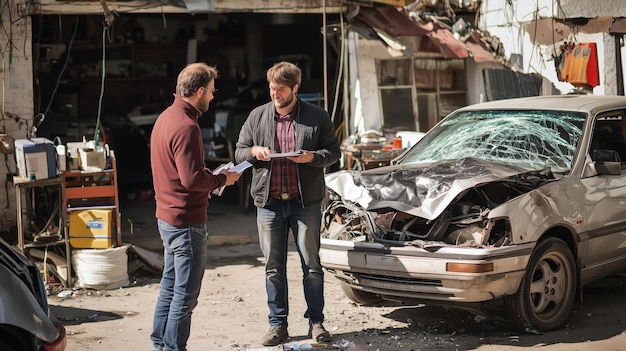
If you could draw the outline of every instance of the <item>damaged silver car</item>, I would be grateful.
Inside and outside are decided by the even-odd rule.
[[[322,265],[340,281],[346,295],[356,303],[369,304],[382,299],[413,303],[418,302],[442,303],[480,312],[484,302],[501,299],[515,324],[523,330],[537,333],[560,328],[566,323],[576,298],[582,297],[582,287],[595,280],[624,270],[626,266],[626,217],[623,206],[626,202],[626,157],[626,97],[563,95],[497,101],[465,107],[453,112],[434,127],[414,146],[396,159],[390,166],[363,171],[340,171],[327,175],[328,200],[323,215],[321,254]]]

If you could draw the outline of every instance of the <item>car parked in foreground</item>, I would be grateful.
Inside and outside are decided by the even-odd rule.
[[[64,351],[67,343],[66,331],[62,324],[50,314],[45,287],[39,269],[35,264],[0,238],[0,350],[5,351]]]
[[[626,198],[626,155],[626,96],[562,95],[503,100],[469,106],[456,110],[433,127],[418,143],[401,155],[389,166],[363,171],[339,171],[327,175],[328,201],[324,211],[320,254],[323,267],[341,281],[345,294],[356,303],[368,304],[384,299],[405,302],[443,303],[479,312],[486,301],[502,299],[512,321],[523,330],[538,333],[563,327],[569,317],[575,298],[582,297],[582,287],[595,280],[624,270],[626,266],[626,217],[623,212]]]

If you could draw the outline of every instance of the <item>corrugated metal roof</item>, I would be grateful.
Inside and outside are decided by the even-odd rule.
[[[432,23],[424,25],[419,24],[400,12],[396,8],[389,6],[375,6],[371,7],[358,7],[355,12],[348,14],[349,20],[355,20],[363,22],[376,29],[380,30],[393,37],[414,35],[416,36],[428,34],[433,28]]]
[[[406,14],[391,6],[383,5],[368,7],[360,7],[347,16],[351,23],[361,22],[392,37],[397,38],[401,36],[421,36],[429,38],[432,45],[428,45],[428,42],[423,42],[419,51],[430,52],[436,51],[431,47],[434,45],[437,51],[441,53],[444,58],[464,58],[471,57],[477,62],[497,62],[496,58],[479,44],[469,41],[463,42],[456,38],[451,31],[437,23],[425,21],[419,18],[412,19]]]

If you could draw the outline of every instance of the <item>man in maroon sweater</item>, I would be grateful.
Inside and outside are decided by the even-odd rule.
[[[156,203],[156,215],[159,231],[164,247],[164,266],[160,286],[160,292],[155,308],[151,338],[153,351],[185,350],[190,332],[192,311],[197,304],[206,261],[207,228],[206,224],[208,200],[211,191],[220,187],[232,185],[238,180],[240,173],[225,170],[215,175],[205,166],[203,144],[198,118],[207,109],[213,97],[217,69],[202,63],[193,63],[184,68],[178,76],[174,102],[158,117],[151,134],[151,163]]]

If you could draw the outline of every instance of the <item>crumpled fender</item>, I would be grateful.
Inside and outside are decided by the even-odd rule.
[[[55,341],[59,335],[59,331],[55,325],[51,322],[47,314],[48,311],[44,311],[25,284],[3,266],[0,265],[0,307],[0,324],[10,325],[28,331],[40,339],[49,342]]]

